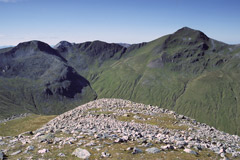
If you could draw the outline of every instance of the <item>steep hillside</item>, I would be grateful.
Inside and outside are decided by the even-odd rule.
[[[143,103],[155,105],[174,110],[181,114],[194,118],[201,122],[203,122],[230,133],[240,135],[240,93],[239,89],[240,85],[239,79],[240,77],[240,45],[229,45],[210,38],[200,31],[185,27],[172,34],[164,36],[151,42],[135,44],[125,47],[121,45],[117,44],[98,41],[88,42],[78,44],[62,41],[53,48],[41,42],[33,41],[20,44],[13,48],[0,50],[0,102],[1,112],[4,116],[17,113],[21,113],[27,111],[37,113],[58,114],[82,103],[97,98],[121,98]]]
[[[108,63],[108,61],[120,59],[125,52],[126,48],[118,44],[109,44],[105,42],[99,41],[88,42],[77,44],[72,44],[68,42],[64,41],[60,41],[55,47],[58,52],[67,60],[69,64],[75,68],[78,72],[84,75],[88,75],[91,71],[95,72],[97,70],[104,64]]]
[[[240,134],[240,126],[238,122],[240,121],[239,88],[239,57],[240,51],[238,46],[230,45],[211,39],[201,32],[185,27],[170,35],[165,36],[134,49],[129,52],[124,54],[122,58],[109,66],[108,68],[89,79],[94,89],[97,93],[99,97],[108,97],[123,98],[148,104],[157,105],[166,108],[174,109],[179,113],[195,118],[200,121],[214,126],[221,130],[236,134]]]
[[[38,41],[31,41],[29,42],[21,43],[17,46],[0,54],[0,113],[1,111],[0,119],[15,114],[29,112],[45,114],[57,114],[70,109],[80,104],[96,98],[96,93],[91,88],[89,82],[75,71],[72,67],[67,64],[65,59],[55,50],[45,43]],[[69,104],[68,108],[65,104]]]

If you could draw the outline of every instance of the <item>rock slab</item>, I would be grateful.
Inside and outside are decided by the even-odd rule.
[[[155,154],[153,153],[159,153],[160,151],[158,148],[154,147],[146,149],[146,152],[151,153]]]
[[[73,155],[74,155],[79,158],[84,159],[88,159],[91,155],[86,149],[78,148],[77,149],[76,148],[72,154]]]

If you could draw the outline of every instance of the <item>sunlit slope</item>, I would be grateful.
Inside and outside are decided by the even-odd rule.
[[[210,39],[206,35],[199,31],[192,30],[188,28],[183,28],[175,33],[161,38],[151,42],[140,48],[132,51],[116,62],[111,64],[109,68],[97,74],[91,81],[93,88],[97,93],[99,98],[106,97],[111,97],[122,98],[145,103],[173,109],[181,113],[207,123],[225,131],[236,134],[240,133],[238,121],[240,116],[239,113],[240,108],[238,100],[240,98],[239,89],[239,65],[240,60],[238,56],[239,50],[238,46],[229,45]]]

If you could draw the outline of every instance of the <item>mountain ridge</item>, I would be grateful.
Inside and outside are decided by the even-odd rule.
[[[27,52],[21,51],[20,53],[28,58],[18,59],[12,66],[4,65],[0,66],[0,76],[25,77],[40,77],[44,82],[44,88],[52,100],[61,99],[68,104],[74,95],[68,93],[68,97],[60,95],[66,93],[65,86],[69,87],[69,79],[61,83],[61,74],[57,77],[58,73],[63,73],[63,77],[67,77],[68,69],[72,69],[76,74],[81,76],[89,82],[89,89],[92,95],[85,100],[81,98],[84,102],[98,98],[121,98],[143,103],[155,105],[174,110],[181,114],[194,118],[201,122],[204,122],[217,128],[235,134],[240,134],[240,127],[238,123],[240,115],[240,104],[238,100],[240,98],[238,78],[240,78],[239,67],[240,47],[223,43],[212,39],[208,37],[203,32],[185,27],[173,33],[149,42],[145,42],[138,44],[133,44],[127,48],[117,44],[98,41],[79,43],[80,44],[70,43],[65,41],[61,42],[53,48],[48,45],[44,44],[42,49],[37,47],[37,53],[46,52],[46,54],[38,54],[42,59],[35,58],[31,59],[27,54],[36,56],[34,48],[36,41],[27,43],[34,43]],[[6,100],[6,94],[0,94],[0,102],[7,103],[13,103]],[[55,93],[59,99],[51,95],[51,92]],[[7,52],[0,50],[0,56]],[[34,73],[33,66],[38,66]],[[48,85],[48,81],[56,83]],[[51,86],[50,92],[47,86]],[[52,75],[56,77],[51,80]],[[0,88],[7,88],[0,85]],[[16,70],[11,71],[12,67]],[[12,100],[17,99],[13,96]],[[64,111],[68,110],[67,106]],[[44,112],[48,113],[48,109]],[[19,47],[23,50],[24,47]],[[77,102],[76,105],[81,104]]]

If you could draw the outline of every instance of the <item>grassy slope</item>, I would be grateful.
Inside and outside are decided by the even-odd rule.
[[[51,96],[47,96],[42,93],[42,89],[38,81],[32,81],[27,79],[19,78],[0,78],[0,109],[1,111],[0,118],[3,119],[10,116],[14,114],[26,113],[26,112],[30,113],[43,114],[59,114],[74,108],[89,101],[95,99],[95,95],[91,93],[93,93],[92,89],[88,86],[83,89],[81,94],[76,95],[74,99],[70,99],[62,96],[55,95]]]
[[[221,43],[216,41],[214,41],[218,53],[214,53],[210,50],[205,51],[205,56],[199,56],[201,50],[194,51],[194,55],[189,58],[181,57],[177,59],[173,59],[174,63],[168,62],[161,68],[152,68],[148,67],[149,62],[157,58],[161,57],[162,53],[159,48],[168,37],[166,36],[151,42],[147,45],[128,54],[120,60],[114,63],[102,72],[94,72],[96,75],[90,80],[91,75],[89,73],[88,78],[92,84],[93,88],[97,93],[99,98],[108,97],[112,97],[128,99],[138,102],[142,102],[146,104],[158,105],[165,108],[170,108],[205,123],[212,125],[221,130],[223,130],[233,134],[240,134],[239,120],[240,114],[240,107],[239,102],[240,94],[238,90],[239,86],[238,80],[240,75],[238,71],[240,67],[237,67],[239,60],[232,58],[238,51],[232,52],[232,55],[228,55],[228,48]],[[184,49],[188,48],[190,50],[195,46],[185,46],[168,48],[164,51],[173,56],[175,53],[180,52]],[[222,59],[226,63],[219,63]],[[200,42],[195,45],[201,45]],[[197,58],[197,61],[193,63]]]
[[[101,57],[95,60],[84,59],[85,63],[89,63],[87,70],[81,70],[82,63],[79,63],[73,59],[82,59],[82,55],[76,55],[70,52],[69,57],[73,56],[72,60],[68,64],[73,66],[78,72],[89,80],[93,89],[97,92],[98,98],[113,97],[127,99],[148,104],[157,105],[166,108],[173,109],[188,116],[195,118],[199,121],[207,123],[227,132],[234,134],[240,134],[240,128],[238,123],[240,119],[240,106],[239,102],[240,94],[238,90],[240,77],[239,68],[240,47],[230,46],[207,38],[197,32],[186,32],[182,31],[172,35],[168,35],[153,41],[140,48],[124,54],[121,58],[117,58],[121,51],[112,58],[101,61]],[[61,108],[55,107],[55,111],[62,112],[80,104],[74,101],[70,103],[67,102],[61,105],[71,107],[69,108]],[[57,102],[62,103],[63,101],[56,97],[57,101],[38,101],[42,105],[55,106]],[[11,103],[12,112],[22,112],[16,106],[20,105],[28,107],[28,103],[22,104]],[[6,96],[0,96],[0,98],[5,100],[6,105],[10,105],[7,103],[13,101],[9,95],[15,95],[10,93]],[[155,67],[149,67],[150,63],[156,60],[162,61]],[[86,95],[81,103],[86,102],[92,98],[91,95]],[[183,40],[184,36],[192,39],[188,41]],[[20,96],[23,91],[18,89],[16,91]],[[207,45],[210,47],[205,49],[203,45]],[[86,53],[77,53],[80,54],[88,54]],[[2,93],[6,92],[1,89]],[[232,48],[231,53],[229,48]],[[14,89],[10,92],[15,92]]]
[[[32,41],[19,44],[7,53],[7,49],[1,49],[0,54],[0,119],[6,118],[14,114],[18,114],[27,112],[39,114],[57,114],[62,113],[73,108],[96,98],[96,94],[91,88],[86,80],[75,72],[75,70],[68,66],[58,53],[45,43],[36,41]]]
[[[52,119],[56,117],[57,116],[51,115],[52,116],[34,115],[35,114],[22,118],[14,120],[4,123],[0,124],[0,136],[17,136],[22,133],[25,132],[29,131],[33,131],[41,127],[46,123]]]

